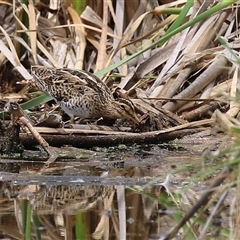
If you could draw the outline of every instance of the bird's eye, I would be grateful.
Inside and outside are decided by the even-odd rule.
[[[120,108],[124,110],[125,110],[125,105],[124,104],[120,104]]]

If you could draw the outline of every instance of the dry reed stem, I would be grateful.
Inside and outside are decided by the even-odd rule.
[[[86,35],[84,28],[81,26],[82,22],[82,21],[75,9],[73,9],[70,5],[67,9],[67,10],[69,13],[74,24],[78,24],[80,25],[75,27],[75,31],[76,37],[75,35],[76,51],[76,60],[77,60],[74,66],[77,69],[83,69],[84,63],[85,54],[86,44],[86,39],[85,35]]]
[[[195,96],[198,92],[202,90],[218,76],[224,71],[224,67],[228,62],[226,58],[222,56],[219,56],[215,58],[215,59],[209,67],[205,70],[203,74],[202,74],[187,88],[173,98],[190,98]],[[171,102],[167,102],[163,107],[170,111],[176,111],[181,106],[185,103],[183,102],[179,102],[175,103]]]
[[[98,50],[98,55],[96,63],[96,71],[100,70],[104,68],[106,63],[106,52],[107,46],[106,48],[107,40],[107,31],[108,13],[108,5],[107,0],[103,0],[103,24],[101,36],[100,41],[100,47]]]

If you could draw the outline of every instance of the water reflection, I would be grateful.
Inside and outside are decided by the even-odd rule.
[[[118,155],[114,148],[112,154],[108,150],[107,155],[111,157],[111,161],[118,161],[122,164],[110,165],[99,161],[96,156],[94,162],[62,161],[53,163],[43,174],[38,173],[43,163],[3,160],[0,164],[0,177],[1,181],[0,196],[0,238],[11,239],[76,239],[80,240],[93,239],[159,239],[167,234],[176,223],[173,216],[175,209],[172,198],[161,184],[169,171],[173,170],[171,166],[179,166],[180,153],[176,150],[170,154],[154,145],[153,147],[143,148],[138,151],[127,150]],[[183,163],[192,161],[193,156],[187,157],[185,151]],[[176,188],[181,180],[186,180],[184,175],[178,182],[171,183],[171,187]],[[168,158],[172,158],[168,164]],[[124,164],[121,163],[124,158]]]
[[[2,184],[1,201],[1,231],[5,233],[4,236],[13,239],[22,239],[22,235],[27,235],[29,224],[31,225],[31,239],[34,239],[39,233],[43,239],[102,239],[103,235],[108,235],[110,239],[118,239],[120,232],[120,215],[124,215],[126,220],[127,232],[121,232],[121,235],[127,235],[129,239],[146,239],[149,234],[149,230],[153,228],[156,223],[152,222],[151,218],[156,218],[157,211],[153,214],[153,209],[157,206],[157,202],[146,198],[129,190],[120,189],[120,205],[124,203],[126,207],[119,213],[119,201],[117,201],[116,188],[113,186],[39,186],[16,186],[9,182]],[[29,208],[32,213],[29,215]]]
[[[150,235],[153,239],[158,239],[159,228],[162,226],[169,228],[169,223],[159,219],[160,215],[164,215],[165,208],[158,203],[160,193],[167,196],[164,190],[159,185],[151,186],[140,192],[137,187],[134,189],[130,189],[122,185],[107,184],[89,185],[81,185],[80,183],[72,185],[53,185],[46,184],[42,185],[30,184],[32,185],[17,185],[16,180],[2,182],[1,187],[1,208],[0,212],[1,224],[0,228],[3,237],[13,239],[104,239],[149,239]]]

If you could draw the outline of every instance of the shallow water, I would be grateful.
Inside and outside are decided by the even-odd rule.
[[[193,171],[192,164],[201,166],[200,155],[198,151],[190,151],[183,148],[176,148],[163,145],[154,145],[130,146],[120,145],[117,147],[92,149],[92,154],[89,159],[79,160],[62,159],[51,164],[44,172],[40,173],[43,163],[42,161],[35,162],[22,159],[18,160],[1,159],[0,167],[1,193],[0,219],[1,223],[0,227],[1,239],[107,239],[162,239],[177,222],[175,216],[176,210],[173,203],[172,193],[176,193],[185,185],[191,183],[190,175]],[[184,174],[176,172],[184,167]]]

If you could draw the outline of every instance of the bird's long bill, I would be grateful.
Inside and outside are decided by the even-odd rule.
[[[140,121],[136,114],[132,115],[134,116],[129,116],[130,120],[135,124],[138,126],[140,125]]]

